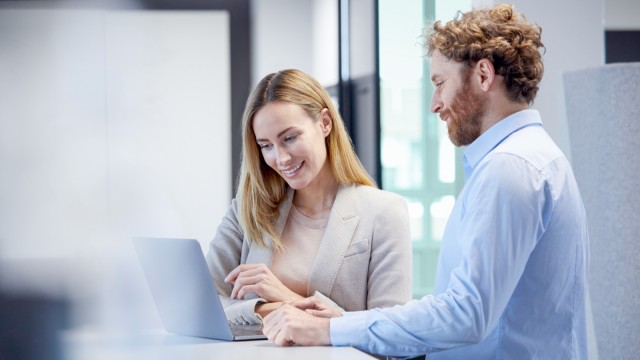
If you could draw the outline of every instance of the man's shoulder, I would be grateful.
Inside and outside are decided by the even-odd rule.
[[[484,160],[491,162],[498,166],[505,166],[510,162],[523,162],[534,168],[538,171],[541,171],[551,163],[560,158],[565,158],[562,151],[544,129],[540,127],[527,127],[515,132],[506,138],[487,154]]]

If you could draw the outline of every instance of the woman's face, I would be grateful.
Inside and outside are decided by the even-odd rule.
[[[318,119],[311,118],[300,105],[284,102],[273,102],[266,105],[255,114],[252,125],[256,140],[266,164],[279,174],[293,189],[300,190],[317,183],[318,175],[324,172],[329,172],[327,161],[327,149],[325,143],[325,139],[331,131],[332,123],[331,118],[327,109],[322,109]]]

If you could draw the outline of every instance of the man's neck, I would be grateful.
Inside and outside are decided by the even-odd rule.
[[[502,101],[495,102],[489,109],[483,121],[482,129],[482,133],[483,133],[498,122],[507,117],[515,113],[530,108],[526,102],[515,102],[505,99],[501,99]]]

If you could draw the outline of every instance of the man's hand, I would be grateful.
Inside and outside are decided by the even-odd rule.
[[[301,299],[302,297],[285,286],[271,271],[265,264],[242,264],[237,267],[228,274],[224,281],[234,285],[230,298],[233,299],[244,299],[245,295],[249,293],[255,293],[260,297],[270,302],[280,302]]]
[[[289,302],[289,304],[299,309],[303,310],[312,315],[318,317],[329,318],[343,315],[340,312],[329,307],[324,303],[312,297],[303,299]]]
[[[286,303],[265,317],[263,323],[263,332],[271,342],[281,346],[304,345],[314,346],[331,344],[329,326],[330,320],[326,318],[314,316],[290,304]]]

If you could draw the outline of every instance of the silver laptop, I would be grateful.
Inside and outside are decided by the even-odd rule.
[[[134,238],[133,243],[152,295],[164,326],[167,331],[176,334],[230,341],[237,340],[245,340],[266,339],[259,326],[231,326],[228,322],[221,302],[217,292],[199,243],[194,239],[150,238]]]

